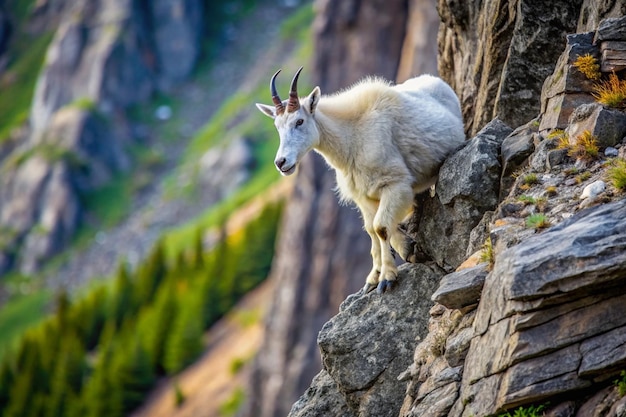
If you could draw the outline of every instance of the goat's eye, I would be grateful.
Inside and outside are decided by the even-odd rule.
[[[295,126],[297,127],[302,125],[304,122],[304,120],[302,119],[298,119],[296,122]]]

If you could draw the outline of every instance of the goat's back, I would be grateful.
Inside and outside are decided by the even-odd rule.
[[[401,84],[394,86],[396,90],[409,94],[419,99],[423,98],[424,93],[430,96],[437,102],[440,103],[455,116],[462,120],[460,104],[458,99],[452,88],[440,78],[429,75],[421,75],[410,79]]]

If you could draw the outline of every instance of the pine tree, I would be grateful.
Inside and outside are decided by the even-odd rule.
[[[146,352],[141,343],[132,333],[128,333],[121,344],[124,348],[116,350],[111,363],[111,384],[115,393],[119,396],[118,400],[120,405],[122,414],[127,415],[141,404],[147,393],[151,389],[155,379],[155,375]]]
[[[156,243],[147,259],[139,267],[136,275],[137,279],[135,284],[136,288],[135,295],[135,304],[140,308],[147,305],[152,302],[157,290],[167,273],[167,267],[165,253],[164,242],[162,238]]]
[[[176,291],[176,284],[174,279],[169,279],[171,280],[160,287],[154,306],[144,314],[149,314],[149,317],[142,318],[142,323],[149,322],[145,327],[145,334],[143,342],[153,370],[158,374],[165,374],[164,359],[165,344],[172,326],[177,314]]]
[[[10,364],[12,362],[10,356],[9,358],[5,357],[5,358],[0,365],[0,415],[2,415],[1,411],[6,409],[9,403],[10,397],[10,390],[14,383],[15,379],[15,374],[13,369]]]
[[[111,315],[117,325],[121,324],[125,316],[132,314],[135,310],[135,307],[133,303],[133,288],[128,270],[125,263],[120,263],[116,277],[114,290],[111,296]]]
[[[168,373],[172,374],[177,372],[190,363],[202,352],[203,346],[202,342],[203,330],[201,314],[202,309],[199,298],[193,292],[189,292],[179,305],[181,309],[174,323],[167,339],[164,361],[165,368]]]
[[[81,342],[75,334],[68,334],[65,337],[58,352],[58,360],[52,377],[50,398],[47,405],[47,413],[48,417],[64,416],[68,415],[70,409],[75,406],[72,403],[77,401],[80,392],[83,384],[86,371],[85,352]]]

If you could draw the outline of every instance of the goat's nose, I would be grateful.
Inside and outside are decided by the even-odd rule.
[[[282,169],[282,168],[286,162],[286,158],[282,157],[281,158],[277,158],[275,161],[275,164],[279,170]]]

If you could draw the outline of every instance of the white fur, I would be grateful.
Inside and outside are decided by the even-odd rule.
[[[347,90],[331,96],[322,96],[318,86],[308,97],[300,99],[301,108],[294,112],[277,115],[273,106],[256,104],[262,112],[273,118],[280,137],[280,144],[276,158],[277,165],[284,158],[281,174],[291,175],[302,157],[312,149],[320,153],[336,171],[338,189],[342,199],[355,202],[361,211],[366,229],[372,240],[373,268],[366,281],[366,288],[379,282],[396,280],[397,272],[390,245],[406,260],[405,238],[397,227],[412,209],[414,194],[424,191],[436,182],[440,165],[449,154],[462,144],[465,138],[459,101],[452,89],[440,78],[424,75],[394,86],[386,81],[375,78],[365,79]]]

